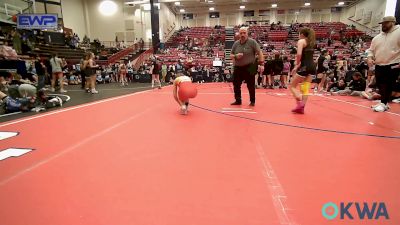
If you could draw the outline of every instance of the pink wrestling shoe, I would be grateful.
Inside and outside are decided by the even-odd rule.
[[[305,106],[303,102],[301,101],[297,101],[297,105],[295,109],[292,110],[293,113],[302,114],[304,114],[304,108]]]

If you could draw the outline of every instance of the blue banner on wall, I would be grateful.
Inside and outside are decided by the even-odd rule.
[[[57,29],[58,25],[58,15],[56,14],[18,14],[17,17],[17,28],[20,29]]]

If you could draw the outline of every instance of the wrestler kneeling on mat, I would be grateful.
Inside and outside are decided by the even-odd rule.
[[[183,73],[178,73],[176,78],[173,83],[173,92],[174,98],[181,108],[180,107],[181,114],[185,115],[188,113],[189,99],[190,98],[194,98],[197,94],[197,89],[195,85],[192,82],[191,78],[182,74]]]

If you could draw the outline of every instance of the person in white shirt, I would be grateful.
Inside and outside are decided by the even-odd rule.
[[[375,64],[375,71],[376,83],[379,90],[379,94],[381,95],[381,103],[373,106],[372,107],[375,112],[383,112],[389,109],[389,105],[388,104],[390,100],[392,91],[400,72],[400,25],[396,25],[396,18],[392,16],[386,16],[380,23],[382,26],[382,32],[373,38],[370,48],[367,50],[368,60],[368,64],[371,69]]]

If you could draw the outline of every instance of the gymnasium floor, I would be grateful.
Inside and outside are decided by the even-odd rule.
[[[101,225],[263,225],[380,224],[400,224],[400,150],[400,105],[394,105],[389,113],[373,113],[369,107],[371,103],[354,97],[311,96],[305,115],[295,115],[290,112],[295,103],[287,90],[257,90],[257,100],[255,108],[248,107],[247,88],[242,87],[244,106],[232,107],[233,96],[231,84],[224,83],[200,84],[198,95],[191,103],[189,115],[179,115],[177,106],[172,97],[172,87],[166,87],[160,90],[150,90],[93,102],[6,122],[0,124],[0,132],[18,132],[17,136],[3,139],[0,143],[2,149],[13,147],[33,150],[19,157],[11,157],[0,161],[0,220],[2,225],[41,225],[45,224],[64,225],[92,224]],[[340,203],[357,202],[363,203],[384,202],[390,219],[362,220],[358,218],[355,207],[349,209],[355,220],[337,218],[328,220],[322,216],[321,209],[326,202]]]

